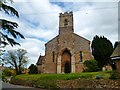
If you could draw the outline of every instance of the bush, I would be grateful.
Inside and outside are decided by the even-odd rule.
[[[38,73],[37,68],[38,67],[33,64],[31,64],[29,68],[29,74],[37,74]]]
[[[118,73],[116,72],[118,71],[115,71],[111,72],[109,79],[120,79],[120,77]]]
[[[2,76],[1,74],[2,80],[4,82],[8,82],[7,78],[11,76],[12,76],[16,75],[15,71],[13,69],[5,68],[4,68],[2,72]]]
[[[7,76],[12,76],[16,74],[14,70],[7,68],[6,67],[3,71],[4,75]]]
[[[8,82],[8,81],[5,74],[2,72],[2,81],[4,82]]]
[[[96,75],[96,79],[101,79],[104,78],[100,75]]]
[[[99,71],[98,64],[96,60],[86,60],[84,63],[84,64],[86,67],[85,71],[90,72],[94,72]]]

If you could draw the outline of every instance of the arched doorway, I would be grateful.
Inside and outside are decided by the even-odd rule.
[[[62,73],[70,73],[71,71],[71,52],[70,54],[69,50],[65,49],[67,50],[64,50],[61,56],[61,69]]]
[[[71,71],[71,67],[70,63],[66,62],[64,66],[64,73],[70,73]]]

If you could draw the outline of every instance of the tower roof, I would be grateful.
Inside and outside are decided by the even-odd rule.
[[[60,13],[60,16],[64,16],[73,15],[73,12],[63,12],[65,13]]]

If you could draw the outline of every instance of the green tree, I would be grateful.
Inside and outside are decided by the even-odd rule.
[[[38,73],[37,68],[37,66],[33,64],[32,63],[29,67],[29,74],[37,74]]]
[[[101,71],[102,69],[102,67],[108,63],[109,63],[110,59],[110,57],[113,51],[113,47],[111,42],[109,41],[111,40],[109,40],[103,36],[102,38],[102,36],[100,37],[96,35],[93,39],[91,47],[92,49],[92,55],[93,55],[95,60],[97,60],[99,68],[100,68]]]
[[[5,63],[3,58],[2,60],[2,55],[4,54],[5,50],[0,49],[0,65],[4,66]]]
[[[94,72],[99,71],[98,64],[96,60],[86,60],[84,63],[85,67],[86,65],[86,70],[84,71],[90,72]]]
[[[114,50],[115,49],[120,42],[115,42],[114,46]]]
[[[5,53],[4,54],[2,58],[3,59],[5,60],[7,64],[9,64],[13,67],[15,68],[16,72],[16,74],[21,74],[21,69],[27,64],[28,58],[26,55],[27,53],[27,51],[23,49],[19,49],[17,50],[10,50]]]
[[[18,24],[15,22],[4,19],[0,19],[0,47],[2,47],[3,45],[3,47],[9,44],[12,46],[15,45],[20,45],[16,40],[18,37],[21,38],[25,39],[24,38],[24,36],[22,34],[15,30],[17,27],[18,29]],[[16,10],[12,7],[7,5],[7,2],[11,2],[11,3],[14,1],[10,0],[0,0],[0,11],[1,11],[9,15],[10,15],[14,16],[19,17],[19,15],[17,11],[18,10]]]

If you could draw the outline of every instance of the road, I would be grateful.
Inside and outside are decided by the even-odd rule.
[[[8,83],[4,83],[3,81],[2,86],[2,90],[46,90],[44,89],[35,88],[31,87],[27,87],[18,85],[13,85]]]

